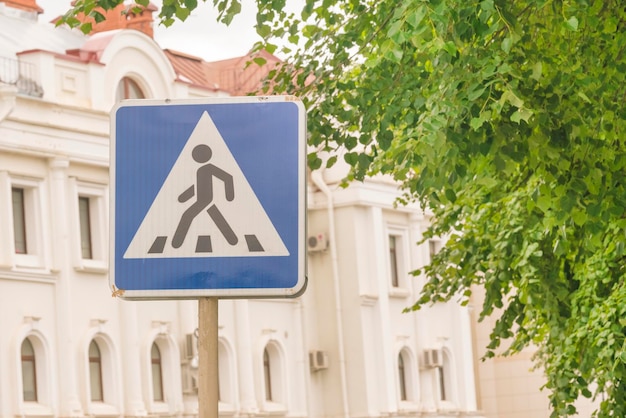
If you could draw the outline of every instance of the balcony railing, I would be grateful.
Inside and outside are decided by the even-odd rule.
[[[20,61],[12,58],[0,57],[0,83],[14,85],[18,88],[18,93],[36,97],[43,97],[43,90],[39,82],[38,71],[36,65]]]

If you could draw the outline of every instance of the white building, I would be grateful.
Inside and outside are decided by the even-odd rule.
[[[253,67],[243,70],[246,57],[210,64],[174,51],[163,51],[150,36],[151,7],[118,25],[140,29],[115,29],[115,22],[90,37],[37,21],[39,9],[34,0],[0,0],[0,331],[0,418],[19,417],[148,416],[192,416],[197,414],[194,333],[198,323],[196,301],[124,301],[112,296],[107,269],[109,129],[109,111],[117,100],[130,97],[185,98],[239,94],[261,76]],[[220,416],[359,417],[406,416],[420,417],[477,416],[473,347],[469,311],[455,305],[441,305],[415,313],[402,313],[417,297],[421,280],[408,273],[429,261],[429,245],[415,246],[428,221],[417,207],[392,207],[398,192],[394,184],[379,178],[339,189],[340,173],[334,170],[312,174],[308,191],[308,229],[318,240],[309,252],[308,289],[302,298],[282,300],[221,300],[219,306],[219,348]]]

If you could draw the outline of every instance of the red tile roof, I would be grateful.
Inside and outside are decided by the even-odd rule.
[[[212,62],[206,62],[201,58],[169,49],[163,50],[172,64],[179,80],[189,83],[196,86],[225,91],[234,96],[245,95],[261,91],[265,79],[270,71],[281,62],[277,57],[265,51],[261,51],[234,58]],[[256,58],[261,58],[265,60],[263,66],[251,61]]]

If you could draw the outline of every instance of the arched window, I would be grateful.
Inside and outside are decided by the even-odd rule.
[[[271,367],[271,363],[270,356],[266,347],[263,353],[263,368],[264,372],[265,392],[265,397],[267,401],[272,401],[272,384]]]
[[[286,411],[286,404],[288,383],[286,380],[284,360],[284,353],[280,344],[276,340],[271,340],[265,346],[262,353],[262,373],[264,394],[261,394],[263,401],[260,407],[265,411],[275,412],[280,411]]]
[[[152,374],[153,396],[153,401],[164,401],[163,383],[162,374],[162,361],[161,354],[159,348],[156,343],[153,343],[151,350],[151,370]]]
[[[401,352],[398,356],[398,372],[399,384],[400,400],[405,401],[408,399],[407,394],[407,376],[405,367],[405,363]]]
[[[100,349],[95,340],[92,340],[89,346],[89,364],[90,386],[90,391],[91,401],[101,402],[104,400],[103,389],[102,366],[102,358]]]
[[[116,102],[127,99],[141,99],[145,98],[145,94],[137,83],[132,79],[128,77],[123,77],[120,81],[117,88],[116,95]]]
[[[23,400],[26,402],[37,402],[38,398],[37,393],[36,362],[35,352],[31,342],[27,337],[23,342],[21,348],[21,361]]]

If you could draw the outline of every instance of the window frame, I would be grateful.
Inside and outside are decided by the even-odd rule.
[[[271,359],[268,351],[268,347],[266,346],[263,352],[263,375],[265,400],[270,402],[274,401],[272,394],[272,381],[271,377],[272,373],[271,364]]]
[[[108,273],[107,253],[108,223],[107,205],[108,197],[106,185],[83,182],[71,176],[70,181],[71,194],[73,202],[71,206],[75,216],[73,223],[75,242],[73,251],[74,257],[74,266],[76,270],[93,273]],[[81,199],[87,199],[88,213],[88,234],[90,239],[91,253],[91,258],[84,257],[83,248],[83,232],[85,228],[81,214]]]
[[[408,401],[407,384],[407,371],[404,358],[402,352],[399,352],[397,360],[398,372],[399,394],[400,401]]]
[[[11,191],[13,234],[14,250],[16,254],[28,254],[28,238],[26,217],[25,208],[26,204],[25,199],[25,189],[21,187],[16,187],[12,186]],[[18,205],[16,205],[16,194],[20,197],[20,201]],[[18,228],[21,236],[18,240]],[[16,209],[20,209],[18,211],[16,214]]]
[[[163,356],[159,347],[159,346],[155,340],[150,347],[150,373],[152,392],[152,401],[158,403],[167,403],[163,382]],[[158,372],[158,383],[155,379],[155,366],[157,366]],[[158,354],[158,359],[153,356],[156,348],[156,354]],[[157,389],[161,396],[157,395]]]
[[[82,397],[85,401],[86,405],[85,414],[91,416],[118,416],[122,409],[121,374],[115,348],[111,338],[102,329],[107,326],[101,320],[91,319],[92,327],[86,335],[83,341],[82,357],[84,366],[82,369],[82,380],[83,384],[81,389]],[[91,396],[92,392],[91,383],[90,356],[89,349],[92,342],[96,343],[100,352],[101,368],[101,375],[102,401],[93,400]]]
[[[454,371],[453,359],[451,353],[447,347],[441,348],[442,360],[441,365],[435,368],[437,401],[441,409],[450,411],[457,409],[456,403],[457,395],[456,388],[454,382],[456,382]]]
[[[386,252],[386,263],[387,281],[389,289],[389,297],[405,298],[410,295],[409,267],[410,263],[409,243],[409,233],[408,228],[388,225],[386,229],[386,235],[387,239],[385,244]],[[391,246],[392,237],[396,247],[392,250]],[[394,280],[394,274],[397,276]]]
[[[21,372],[22,384],[22,401],[27,402],[38,403],[39,398],[38,394],[37,379],[37,357],[35,349],[32,342],[29,337],[25,337],[20,345]],[[27,380],[33,380],[33,386],[32,391],[34,395],[34,399],[26,399],[26,389],[25,387]],[[28,361],[31,365],[31,374],[30,379],[25,379],[24,370],[24,363]],[[24,353],[24,346],[27,342],[29,347],[32,354],[25,356]]]
[[[398,288],[400,284],[399,275],[400,277],[400,272],[398,254],[398,238],[402,238],[400,236],[393,234],[388,234],[389,262],[389,267],[391,282],[391,286],[394,288]]]
[[[92,339],[89,345],[88,350],[88,360],[89,368],[88,366],[89,374],[90,402],[100,402],[104,403],[105,399],[105,391],[103,374],[102,363],[103,363],[102,352],[96,340]],[[93,371],[94,371],[92,367],[96,363],[98,376],[97,375],[98,387],[98,398],[94,400],[94,376],[92,375]],[[97,351],[97,356],[92,356],[91,349],[93,345]]]
[[[118,81],[115,92],[115,102],[118,103],[124,100],[135,99],[143,99],[147,98],[145,90],[135,78],[125,75]],[[142,94],[135,94],[135,90],[139,91]]]
[[[262,411],[270,413],[285,413],[287,410],[288,388],[287,377],[285,371],[285,358],[282,346],[277,340],[270,339],[262,346],[262,350],[259,354],[260,380],[260,389],[259,398]],[[265,353],[267,353],[268,363],[265,362]],[[266,386],[269,382],[269,395]],[[266,373],[266,367],[269,372],[269,377]]]
[[[429,262],[432,262],[433,259],[436,254],[440,252],[443,247],[443,240],[439,238],[430,238],[428,240]]]
[[[79,223],[80,236],[81,252],[81,258],[92,260],[94,253],[93,248],[92,236],[91,217],[91,206],[90,197],[78,195],[79,217],[78,216]]]
[[[419,410],[419,401],[420,397],[419,393],[420,381],[419,368],[417,363],[417,359],[412,349],[406,344],[396,346],[396,379],[398,410],[404,412],[413,412]],[[402,361],[404,374],[404,397],[402,386],[402,374],[400,361]]]
[[[36,401],[30,401],[24,400],[23,395],[18,396],[18,409],[15,414],[21,416],[54,416],[53,407],[54,400],[52,383],[55,378],[49,354],[49,346],[43,335],[36,329],[38,318],[34,317],[25,317],[26,321],[19,331],[14,345],[16,365],[16,375],[15,387],[23,389],[24,384],[21,363],[22,345],[27,338],[33,349],[35,360],[35,372],[37,388]]]
[[[142,371],[144,386],[143,396],[146,409],[149,414],[158,414],[160,415],[173,413],[183,401],[183,393],[181,385],[182,380],[180,362],[181,354],[177,343],[169,331],[169,325],[161,321],[154,321],[152,330],[148,334],[142,345],[141,351]],[[161,382],[163,386],[163,396],[164,400],[160,401],[154,399],[152,383],[153,376],[152,369],[152,348],[153,344],[157,344],[161,357]]]
[[[45,265],[43,234],[41,183],[40,180],[29,179],[16,177],[9,178],[10,205],[10,220],[9,222],[10,234],[13,238],[9,243],[10,250],[12,254],[13,260],[12,265],[18,268],[43,268]],[[13,207],[13,190],[18,189],[23,190],[23,220],[25,232],[26,249],[26,253],[18,253],[15,247],[15,231]]]

